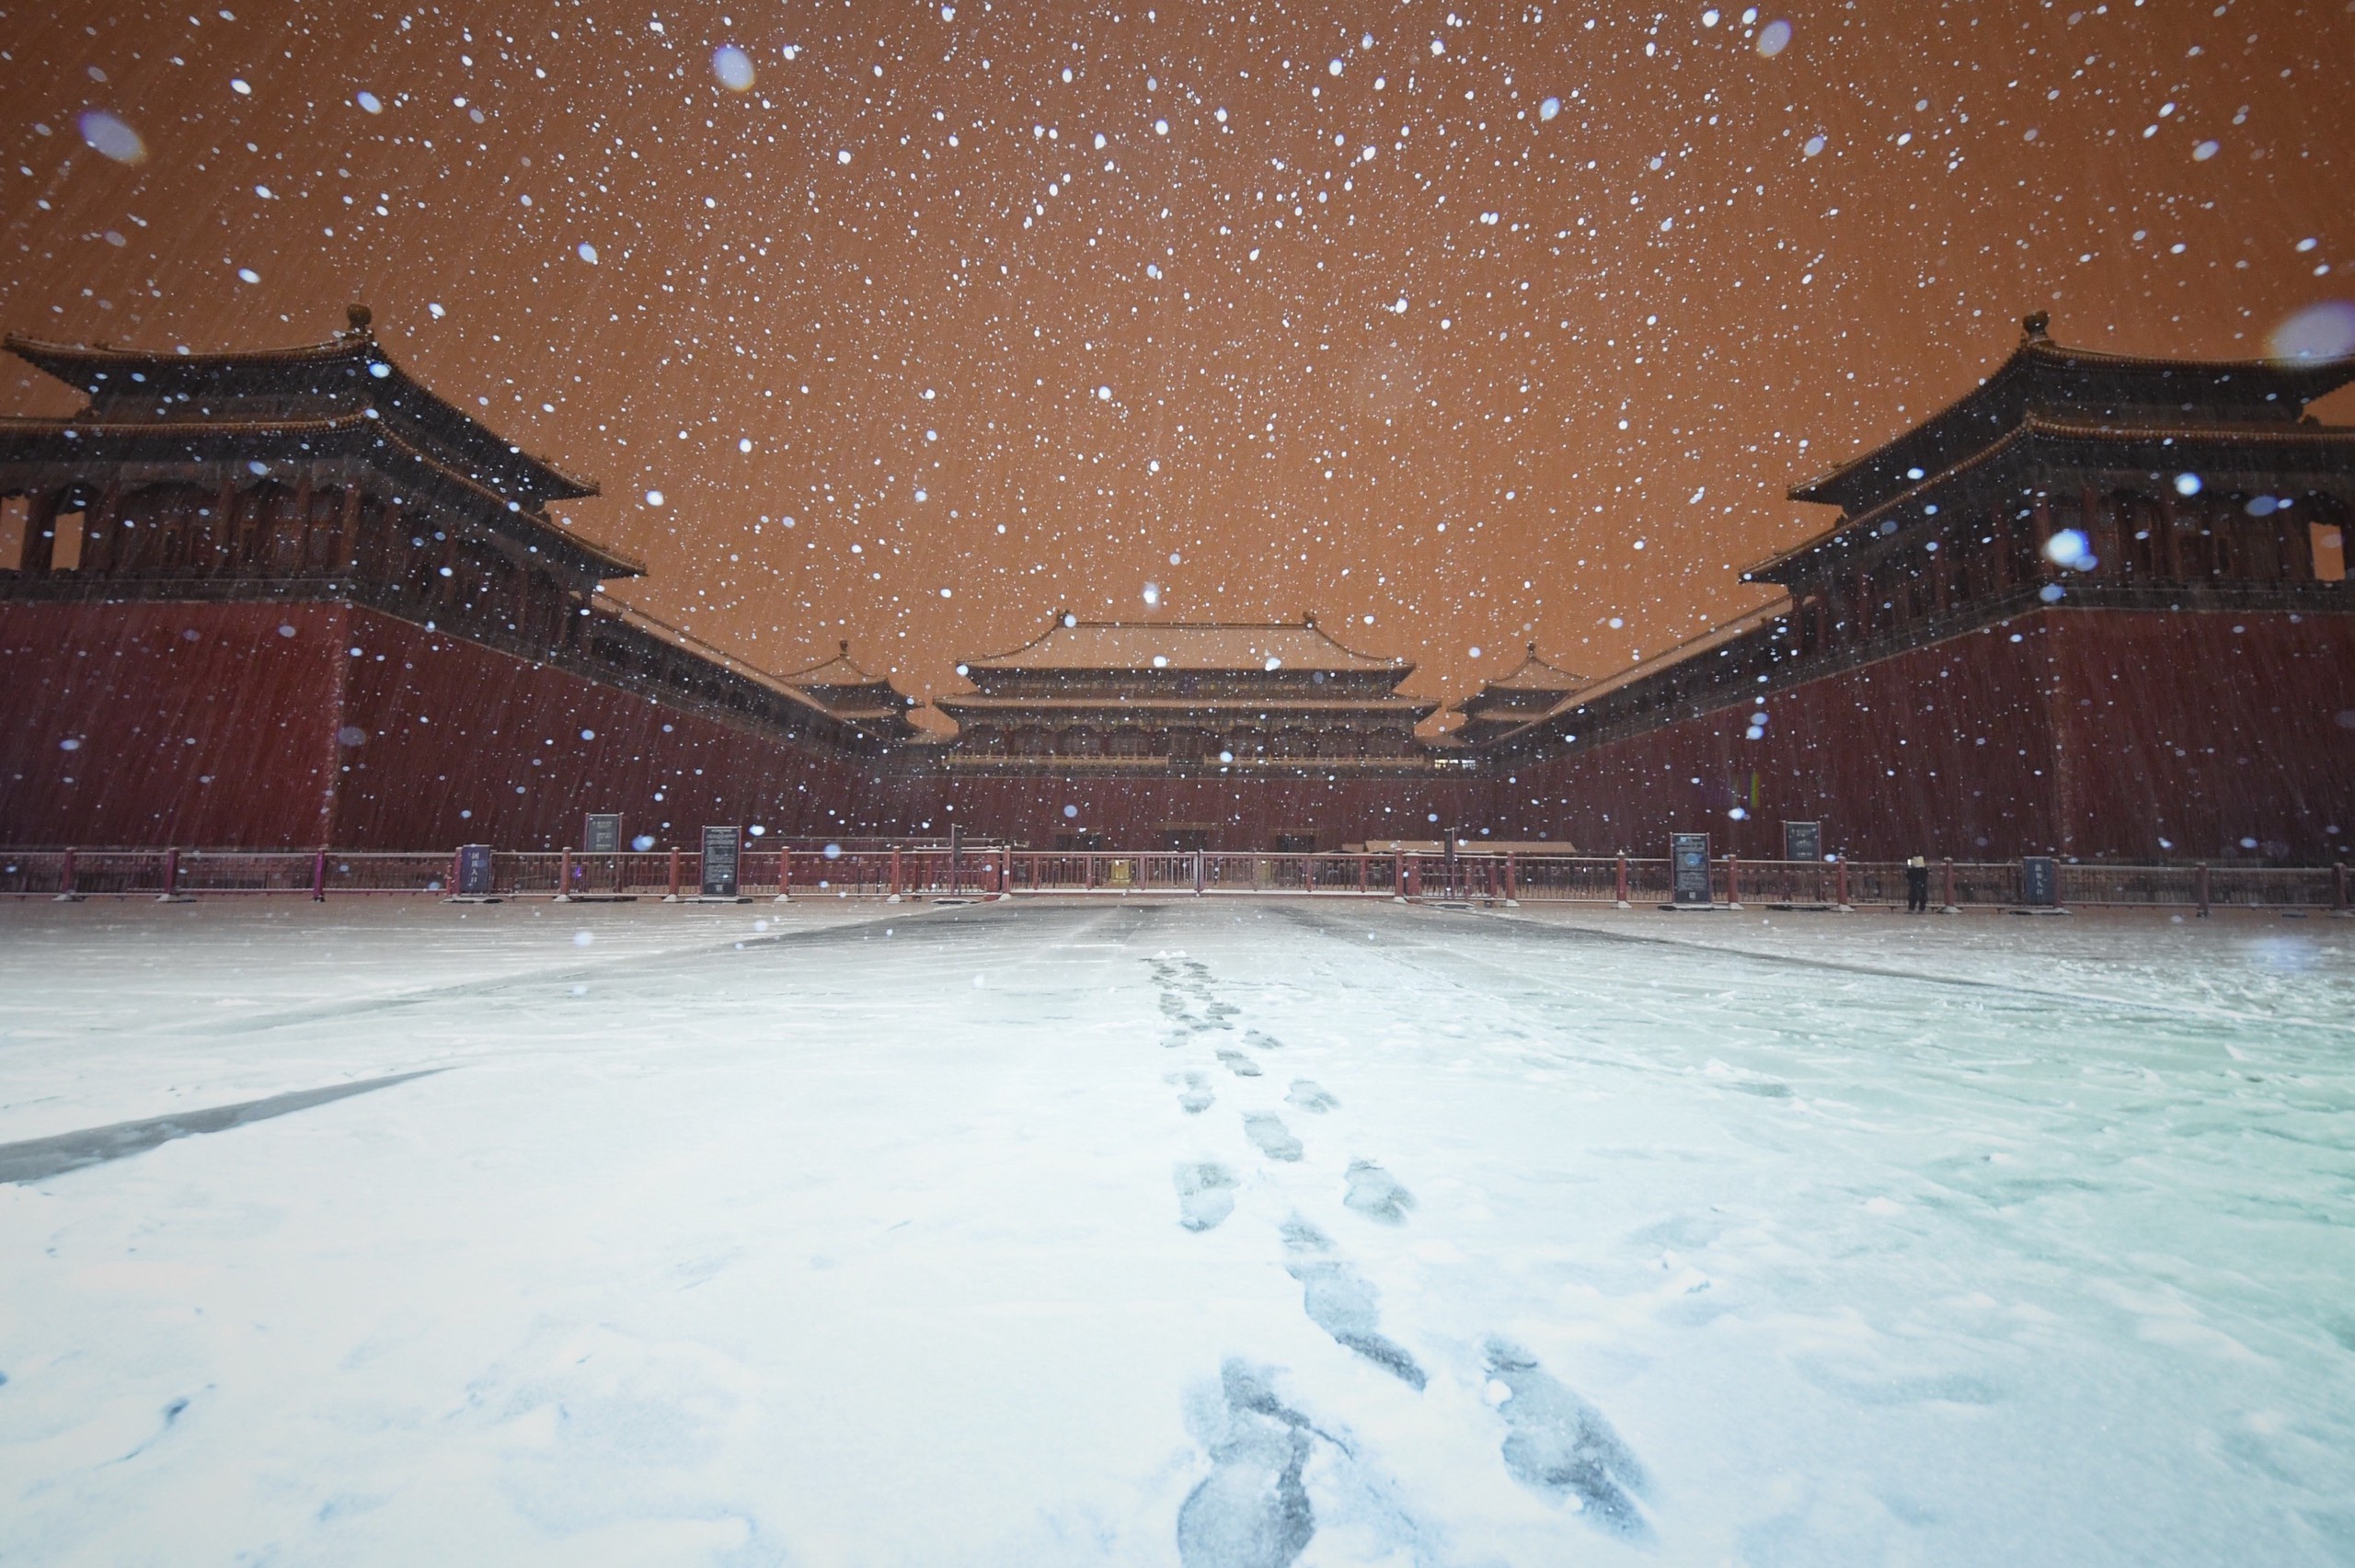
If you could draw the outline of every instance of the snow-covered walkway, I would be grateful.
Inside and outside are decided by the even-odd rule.
[[[0,908],[0,1562],[29,1563],[2307,1563],[2355,1557],[2355,928],[2338,921],[1467,913],[1382,904],[1226,902],[699,908],[236,905]]]

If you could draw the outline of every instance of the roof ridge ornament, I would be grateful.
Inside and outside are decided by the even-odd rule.
[[[354,303],[347,305],[348,335],[357,338],[370,338],[373,335],[372,329],[373,313],[366,303]]]
[[[2028,315],[2022,318],[2023,342],[2049,341],[2050,312],[2039,310]]]

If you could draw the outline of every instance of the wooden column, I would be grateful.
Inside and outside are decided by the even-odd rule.
[[[314,495],[313,478],[306,470],[299,478],[295,488],[291,526],[281,532],[290,542],[286,553],[292,559],[292,571],[287,575],[299,576],[303,574],[308,557]],[[274,547],[270,553],[274,566],[280,551]]]
[[[85,577],[109,574],[118,569],[118,557],[124,555],[151,558],[160,568],[161,532],[154,541],[132,541],[128,549],[120,548],[121,486],[112,481],[104,487],[98,504],[86,509],[78,571]]]
[[[2088,543],[2088,548],[2099,563],[2096,575],[2116,575],[2120,541],[2115,507],[2109,506],[2096,486],[2082,486],[2080,497],[2081,528]]]
[[[54,552],[54,529],[60,493],[49,492],[29,495],[19,568],[21,575],[28,577],[46,576],[52,570]]]
[[[343,491],[342,504],[332,537],[327,569],[334,577],[349,578],[356,569],[362,489],[357,480],[348,480]]]

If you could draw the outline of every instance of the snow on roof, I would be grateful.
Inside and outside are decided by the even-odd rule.
[[[1363,655],[1340,646],[1308,619],[1299,623],[1067,623],[1060,616],[1043,635],[1010,652],[963,660],[970,669],[999,670],[1272,670],[1385,672],[1402,679],[1414,669],[1410,662]]]

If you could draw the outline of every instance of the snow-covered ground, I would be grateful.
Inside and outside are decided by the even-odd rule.
[[[0,909],[0,1562],[32,1563],[2103,1563],[2326,1562],[2355,1554],[2355,927],[2334,921],[1458,912],[1376,904],[1189,901],[964,908],[239,904]]]

